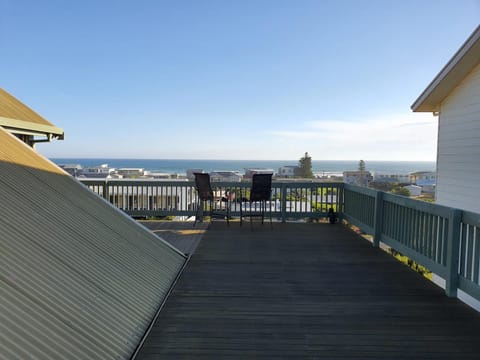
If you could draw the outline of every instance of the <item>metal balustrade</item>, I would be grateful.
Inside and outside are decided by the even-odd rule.
[[[367,188],[337,183],[307,182],[283,182],[272,182],[272,198],[270,205],[273,217],[281,221],[292,219],[317,219],[326,217],[332,207],[339,217],[358,227],[364,232],[373,236],[373,246],[379,246],[381,242],[396,250],[445,279],[445,289],[448,296],[456,296],[459,289],[480,301],[480,215],[447,207],[415,200]],[[192,181],[124,180],[100,180],[82,179],[81,182],[102,197],[131,216],[194,216],[197,204],[197,195]],[[240,216],[241,205],[246,212],[248,205],[240,200],[248,197],[251,184],[247,182],[213,182],[212,187],[219,197],[229,195],[232,217]],[[225,202],[219,201],[214,204],[216,211],[225,206]]]

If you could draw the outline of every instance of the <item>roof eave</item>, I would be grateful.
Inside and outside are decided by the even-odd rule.
[[[39,124],[10,118],[0,117],[0,126],[11,132],[16,133],[26,134],[33,135],[45,135],[48,137],[52,136],[60,140],[64,140],[64,133],[63,129],[57,127],[52,125]]]
[[[443,101],[453,90],[479,63],[480,45],[480,25],[475,30],[451,59],[437,75],[410,107],[415,112],[436,112],[440,110],[440,105]]]

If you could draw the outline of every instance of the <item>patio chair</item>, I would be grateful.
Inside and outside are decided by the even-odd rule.
[[[225,218],[229,226],[230,210],[230,203],[228,194],[226,192],[225,196],[218,195],[218,192],[213,192],[210,181],[210,175],[206,173],[194,173],[195,179],[195,187],[197,191],[198,195],[198,199],[196,208],[195,219],[193,226],[195,226],[198,219],[200,210],[202,210],[202,218],[203,216],[203,210],[206,203],[210,211],[207,212],[207,216],[210,216],[210,222],[212,222],[212,218],[215,217]],[[217,204],[222,204],[223,203],[226,205],[224,210],[217,208]]]
[[[250,194],[249,198],[242,198],[242,206],[240,206],[240,226],[243,222],[243,217],[248,216],[250,217],[250,223],[252,227],[252,217],[259,216],[263,225],[264,223],[265,212],[267,207],[267,201],[269,204],[270,226],[272,229],[272,211],[271,206],[272,178],[272,174],[254,174],[252,178],[252,186],[250,190]],[[244,215],[243,210],[243,202],[247,202],[249,205],[249,213]],[[251,210],[255,207],[255,213]],[[257,211],[257,207],[260,207],[259,211]]]

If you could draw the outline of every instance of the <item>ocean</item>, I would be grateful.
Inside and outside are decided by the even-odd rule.
[[[179,160],[169,159],[126,159],[104,158],[52,158],[51,160],[59,165],[64,164],[79,164],[83,167],[97,166],[101,164],[108,164],[109,167],[116,168],[142,168],[149,171],[155,172],[184,175],[188,169],[201,169],[206,172],[217,171],[238,171],[243,174],[246,168],[264,168],[273,169],[276,173],[281,166],[298,165],[298,161],[294,160],[187,160],[183,159]],[[373,172],[396,174],[404,174],[419,171],[435,171],[436,167],[435,162],[421,161],[371,161],[365,160],[366,170]],[[357,170],[358,166],[359,160],[312,160],[312,170],[315,175],[333,175],[340,174],[344,171]]]

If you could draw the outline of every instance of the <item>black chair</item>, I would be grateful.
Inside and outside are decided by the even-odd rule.
[[[197,221],[200,210],[202,210],[202,216],[205,203],[209,206],[208,216],[210,216],[210,222],[212,222],[212,219],[215,215],[217,217],[226,218],[228,226],[229,225],[230,211],[230,204],[228,194],[225,194],[225,196],[216,196],[216,193],[212,190],[210,180],[210,175],[207,173],[194,173],[195,179],[195,187],[198,194],[198,198],[195,216],[194,227]],[[217,204],[222,204],[223,203],[226,205],[224,210],[217,208]]]
[[[249,203],[249,214],[244,216],[243,211],[243,207],[244,206],[240,206],[240,226],[243,222],[243,217],[248,216],[250,217],[250,222],[252,227],[252,217],[257,216],[261,217],[262,225],[264,222],[264,218],[267,205],[267,201],[269,204],[270,225],[272,228],[272,213],[271,204],[272,180],[272,174],[254,174],[252,178],[252,186],[250,190],[250,194],[249,198],[242,198],[242,205],[244,201]],[[261,208],[257,212],[257,204]],[[252,208],[255,207],[255,213],[253,213]]]

